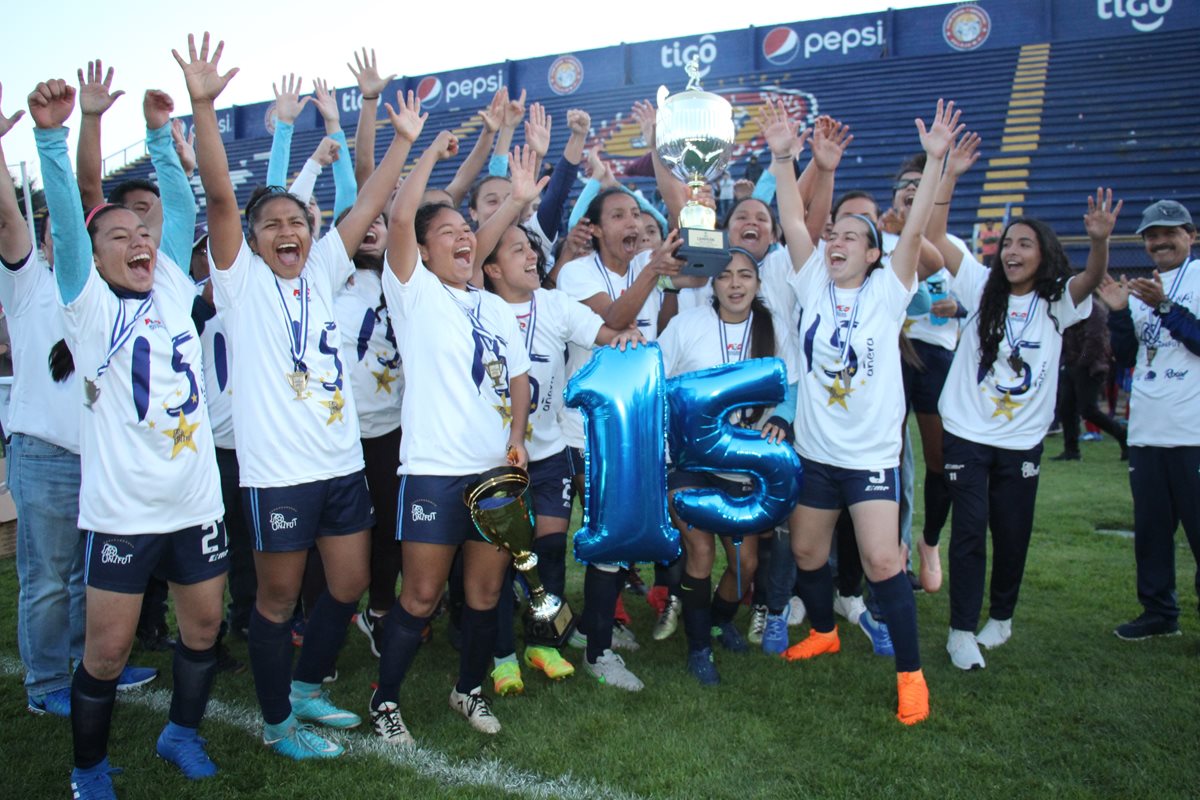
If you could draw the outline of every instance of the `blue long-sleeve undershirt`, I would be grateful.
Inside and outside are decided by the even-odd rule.
[[[187,274],[189,269],[197,215],[197,209],[193,191],[180,162],[171,138],[171,127],[169,123],[157,129],[147,131],[147,147],[156,173],[162,211],[162,229],[160,250]]]
[[[538,223],[542,231],[552,239],[557,238],[561,224],[563,213],[570,189],[578,175],[579,165],[571,163],[565,156],[560,158],[551,175],[551,179],[543,193],[537,214]]]
[[[77,181],[71,167],[66,144],[68,129],[64,127],[48,129],[37,128],[34,132],[35,141],[39,155],[45,198],[50,215],[51,231],[55,255],[55,276],[62,304],[69,304],[80,296],[93,267],[93,253],[90,240],[87,234]]]
[[[333,214],[335,220],[344,210],[353,206],[357,197],[357,184],[348,142],[344,131],[340,129],[329,136],[340,144],[339,158],[333,162],[333,171],[335,187],[335,196]],[[287,186],[287,173],[290,160],[291,146],[294,130],[294,124],[276,120],[267,174],[267,186]]]

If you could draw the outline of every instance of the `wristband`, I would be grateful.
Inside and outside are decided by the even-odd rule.
[[[365,101],[372,100],[378,100],[380,96],[378,94],[373,96],[361,95],[361,99]]]
[[[678,293],[679,289],[675,287],[670,276],[666,275],[661,275],[658,279],[657,286],[661,291],[672,293]]]

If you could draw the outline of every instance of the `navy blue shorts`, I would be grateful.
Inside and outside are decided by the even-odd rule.
[[[439,544],[457,547],[468,541],[485,541],[475,527],[463,498],[464,490],[480,478],[479,474],[460,476],[409,475],[401,475],[397,509],[396,540],[404,542]]]
[[[909,340],[923,364],[924,370],[918,369],[906,362],[902,362],[903,382],[907,403],[917,414],[938,414],[938,402],[952,364],[954,352],[938,345],[918,340]]]
[[[127,594],[143,594],[151,576],[182,585],[196,584],[227,573],[229,566],[229,542],[224,520],[165,534],[126,535],[88,532],[86,540],[84,581],[88,587]]]
[[[752,483],[746,483],[722,477],[713,473],[672,469],[668,474],[667,479],[668,490],[672,491],[686,488],[715,489],[733,497],[742,497],[750,495],[754,488]]]
[[[287,487],[242,488],[243,506],[249,529],[254,533],[254,549],[261,552],[292,552],[310,549],[318,537],[346,535],[370,529],[376,524],[365,473],[361,470],[348,475]]]
[[[885,500],[899,503],[900,486],[898,467],[880,470],[861,470],[836,467],[809,460],[801,456],[804,479],[798,504],[817,509],[836,510],[866,501]]]
[[[573,476],[577,473],[571,455],[571,448],[567,448],[557,454],[530,463],[528,470],[530,476],[532,500],[535,515],[566,519],[570,518],[574,495]]]

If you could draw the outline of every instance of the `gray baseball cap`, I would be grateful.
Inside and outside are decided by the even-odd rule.
[[[1139,235],[1149,228],[1157,226],[1174,227],[1194,224],[1192,218],[1186,207],[1176,201],[1170,200],[1159,200],[1147,207],[1143,213],[1141,224],[1135,232]]]

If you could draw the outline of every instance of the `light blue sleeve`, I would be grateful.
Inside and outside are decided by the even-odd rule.
[[[337,219],[343,211],[353,206],[357,197],[357,183],[354,172],[353,160],[350,154],[350,149],[344,131],[339,130],[330,136],[340,145],[340,156],[333,164],[333,171],[335,186],[335,199],[333,213],[333,218]]]
[[[488,169],[488,175],[495,177],[508,177],[509,173],[509,163],[507,154],[493,154],[489,160]]]
[[[788,384],[785,392],[785,397],[782,403],[775,407],[773,415],[785,420],[790,424],[794,422],[797,400],[798,382],[793,382]]]
[[[918,288],[906,310],[906,314],[911,317],[918,316],[929,313],[932,303],[932,299],[925,281],[918,281]]]
[[[600,193],[600,182],[595,179],[588,179],[578,196],[569,218],[568,223],[568,231],[574,228],[583,217],[592,201]]]
[[[187,274],[189,268],[197,215],[197,207],[192,189],[179,160],[171,138],[170,122],[157,130],[147,130],[147,145],[153,166],[156,171],[162,209],[162,228],[160,249]]]
[[[655,208],[646,199],[641,193],[634,193],[625,191],[632,195],[637,201],[642,212],[649,214],[654,217],[659,224],[664,237],[670,229],[667,219]]]
[[[35,129],[34,134],[40,161],[45,197],[51,220],[51,231],[55,253],[55,277],[63,304],[70,304],[82,293],[92,269],[93,253],[89,237],[86,230],[78,186],[71,167],[66,144],[68,128],[61,127],[52,129]]]
[[[764,170],[756,183],[755,188],[751,196],[763,202],[769,206],[774,200],[776,192],[776,177],[768,170]]]
[[[286,186],[292,139],[294,128],[293,124],[276,119],[267,174],[267,186]]]

